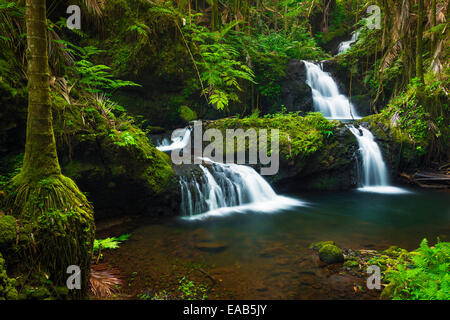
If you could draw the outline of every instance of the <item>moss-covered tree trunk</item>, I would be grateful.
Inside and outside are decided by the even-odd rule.
[[[88,287],[93,240],[95,229],[92,207],[73,181],[62,175],[57,156],[56,146],[52,123],[52,115],[47,47],[46,0],[26,0],[27,53],[28,63],[28,109],[26,143],[23,167],[20,173],[11,180],[12,191],[7,206],[7,211],[20,219],[22,224],[30,225],[34,240],[28,244],[33,250],[24,250],[23,263],[27,273],[35,272],[42,277],[42,272],[49,276],[55,286],[66,286],[67,268],[73,264],[81,268],[81,290],[73,290],[71,296],[78,298],[86,297]],[[32,285],[42,285],[40,282]],[[40,277],[28,277],[36,279]]]
[[[418,14],[417,27],[416,50],[416,75],[422,83],[424,82],[423,67],[423,32],[424,10],[424,0],[419,0],[418,3]]]
[[[52,123],[52,117],[49,82],[50,77],[49,73],[47,49],[46,3],[45,0],[26,0],[26,24],[28,52],[27,51],[28,65],[28,110],[25,153],[22,171],[24,176],[32,181],[39,181],[46,177],[61,174],[57,156],[56,146]]]
[[[212,0],[211,17],[211,30],[214,31],[218,30],[219,26],[219,17],[218,4],[218,0]]]

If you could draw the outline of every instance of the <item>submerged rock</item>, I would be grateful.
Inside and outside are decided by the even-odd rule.
[[[219,252],[224,250],[227,248],[227,244],[224,242],[198,242],[194,244],[196,248],[202,251],[213,252]]]
[[[319,251],[319,256],[320,260],[326,263],[330,264],[342,262],[344,261],[344,257],[343,253],[341,249],[335,245],[331,244],[324,244]]]

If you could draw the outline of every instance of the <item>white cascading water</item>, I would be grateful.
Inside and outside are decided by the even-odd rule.
[[[367,129],[361,126],[356,129],[353,125],[347,126],[357,139],[362,162],[362,166],[360,174],[360,191],[383,193],[404,193],[408,191],[395,187],[389,185],[388,172],[380,149],[374,138],[373,134]]]
[[[187,219],[194,220],[203,219],[213,216],[221,216],[233,213],[239,213],[252,211],[257,212],[269,213],[291,208],[291,207],[304,205],[304,203],[295,199],[277,195],[268,182],[252,168],[248,166],[233,164],[226,164],[218,163],[206,158],[201,159],[209,165],[207,166],[199,165],[202,172],[199,181],[195,178],[195,174],[189,177],[183,176],[180,180],[182,199],[181,207],[182,213]]]
[[[162,140],[161,144],[156,147],[159,150],[164,152],[169,151],[180,149],[183,149],[190,142],[191,132],[191,128],[187,127],[183,129],[176,129],[179,130],[183,130],[182,134],[176,138],[172,139],[172,141],[169,145],[168,139],[166,138]]]
[[[322,113],[326,118],[335,119],[358,119],[360,118],[348,98],[344,95],[339,93],[339,90],[336,83],[330,75],[330,74],[322,70],[321,66],[311,62],[304,61],[307,73],[307,84],[311,87],[314,109]]]
[[[338,47],[338,54],[340,54],[346,52],[351,46],[351,45],[357,41],[360,33],[359,29],[358,31],[352,33],[352,37],[351,40],[341,42]]]

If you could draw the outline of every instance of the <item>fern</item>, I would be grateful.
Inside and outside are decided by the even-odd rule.
[[[118,237],[112,237],[100,240],[96,239],[94,240],[93,251],[95,252],[100,251],[104,249],[115,249],[119,248],[120,244],[121,243],[127,240],[132,235],[130,234],[125,234]]]
[[[399,264],[395,270],[387,271],[386,278],[395,287],[394,292],[393,299],[398,300],[408,299],[413,300],[450,300],[450,242],[439,242],[433,247],[429,247],[427,239],[424,239],[421,243],[419,248],[413,254],[412,259],[412,264]]]

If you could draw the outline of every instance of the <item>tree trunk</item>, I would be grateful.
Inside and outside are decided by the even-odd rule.
[[[52,116],[49,81],[49,73],[47,49],[46,0],[26,0],[26,15],[28,72],[28,109],[25,152],[24,161],[22,171],[24,176],[31,181],[38,181],[49,176],[62,174],[60,168],[57,156],[56,146],[52,123]]]
[[[424,10],[424,0],[419,0],[418,5],[419,3],[418,10],[417,30],[416,47],[416,77],[418,77],[421,82],[424,83],[423,66],[423,57],[422,59],[423,51],[423,32]]]
[[[437,25],[436,18],[436,0],[432,0],[431,11],[431,26],[432,28],[436,26]],[[431,51],[432,53],[436,45],[436,36],[435,32],[432,33],[431,44]]]
[[[214,31],[218,30],[219,21],[218,6],[218,0],[213,0],[212,4],[211,17],[211,30]]]

